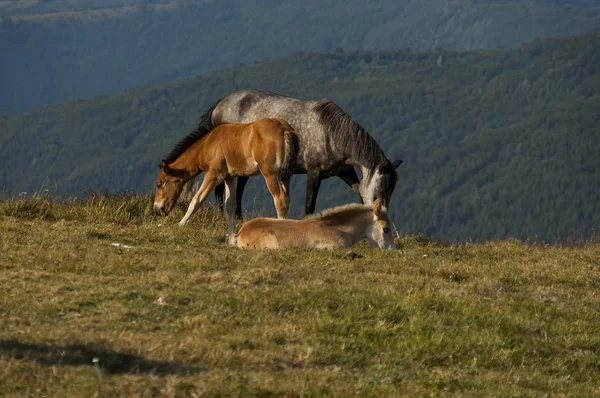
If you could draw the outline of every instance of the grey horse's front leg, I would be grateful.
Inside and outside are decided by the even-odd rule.
[[[363,199],[360,193],[360,181],[354,167],[351,166],[343,169],[337,176],[342,179],[358,196],[361,203],[364,203]]]

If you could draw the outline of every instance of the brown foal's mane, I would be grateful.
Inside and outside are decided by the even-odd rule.
[[[212,113],[221,100],[218,100],[202,117],[196,129],[178,142],[167,156],[165,159],[167,164],[171,164],[178,158],[190,147],[201,138],[208,134],[215,126],[212,121]]]

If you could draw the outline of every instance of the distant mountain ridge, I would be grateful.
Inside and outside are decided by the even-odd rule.
[[[389,209],[397,229],[452,240],[483,239],[510,236],[526,239],[582,239],[600,226],[600,144],[598,135],[600,100],[600,31],[584,35],[559,39],[538,40],[515,49],[457,52],[448,50],[338,51],[329,54],[305,53],[246,65],[161,85],[149,86],[113,95],[44,108],[24,113],[0,116],[0,185],[14,194],[49,189],[52,194],[80,194],[87,189],[98,190],[151,192],[158,164],[178,140],[195,128],[201,114],[217,99],[239,88],[256,87],[304,99],[328,97],[340,105],[375,138],[390,159],[404,159],[398,171],[400,178]],[[354,194],[338,179],[325,180],[317,204],[318,209],[357,200]],[[272,202],[262,180],[252,178],[244,200],[244,210],[266,210],[272,213]],[[293,177],[291,215],[300,217],[303,208],[305,176]]]
[[[167,81],[271,57],[279,57],[298,51],[330,52],[337,48],[374,50],[406,48],[423,49],[479,49],[516,46],[536,38],[584,33],[600,26],[600,3],[595,1],[536,0],[532,1],[510,0],[487,1],[469,0],[377,1],[335,0],[326,2],[314,0],[248,2],[244,0],[188,1],[106,1],[93,3],[97,16],[91,18],[69,14],[61,19],[54,13],[52,19],[12,20],[9,13],[0,21],[0,112],[10,112],[119,91],[145,84]],[[68,10],[81,9],[83,3],[55,2],[51,0],[38,4],[39,12],[54,12],[64,7]],[[108,12],[98,10],[103,5],[107,7],[125,6]]]

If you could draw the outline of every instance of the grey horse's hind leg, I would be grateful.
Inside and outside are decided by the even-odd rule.
[[[243,192],[249,178],[250,177],[244,176],[239,176],[237,182],[236,194],[237,200],[235,213],[237,219],[242,220],[242,207],[241,207]],[[225,187],[224,182],[216,186],[214,190],[215,197],[216,201],[219,211],[224,212],[224,193]]]
[[[316,201],[321,181],[322,180],[320,171],[309,171],[307,175],[307,186],[305,204],[305,215],[314,213],[316,206]]]
[[[364,203],[363,199],[360,194],[360,181],[354,167],[350,167],[345,169],[337,176],[340,178],[357,194],[361,202]]]

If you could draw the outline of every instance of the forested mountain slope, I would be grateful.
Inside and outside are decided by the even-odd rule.
[[[418,49],[474,49],[516,46],[536,38],[583,33],[600,26],[600,3],[596,1],[550,0],[435,0],[407,1],[385,0],[374,2],[352,0],[252,1],[242,0],[182,1],[155,1],[109,0],[89,2],[49,0],[36,3],[32,10],[40,14],[22,15],[30,8],[7,5],[25,2],[0,2],[0,112],[22,111],[29,108],[114,92],[148,83],[161,82],[271,57],[280,57],[296,51],[312,51],[329,52],[338,47],[369,50],[409,48]]]
[[[403,159],[390,211],[398,229],[453,240],[512,236],[547,240],[581,237],[600,225],[600,111],[600,31],[581,36],[532,42],[516,49],[466,52],[409,50],[369,52],[338,51],[328,54],[300,53],[284,58],[260,62],[161,85],[145,87],[113,95],[0,117],[0,184],[14,194],[48,188],[52,194],[78,194],[87,189],[151,191],[158,164],[176,142],[195,127],[202,113],[217,99],[234,90],[247,87],[257,87],[305,99],[327,97],[337,102],[375,137],[391,159]],[[319,209],[356,199],[340,180],[330,179],[323,185],[318,204]],[[244,209],[273,211],[271,199],[259,178],[252,182],[244,200]],[[293,185],[291,214],[302,215],[305,178],[296,175]]]

